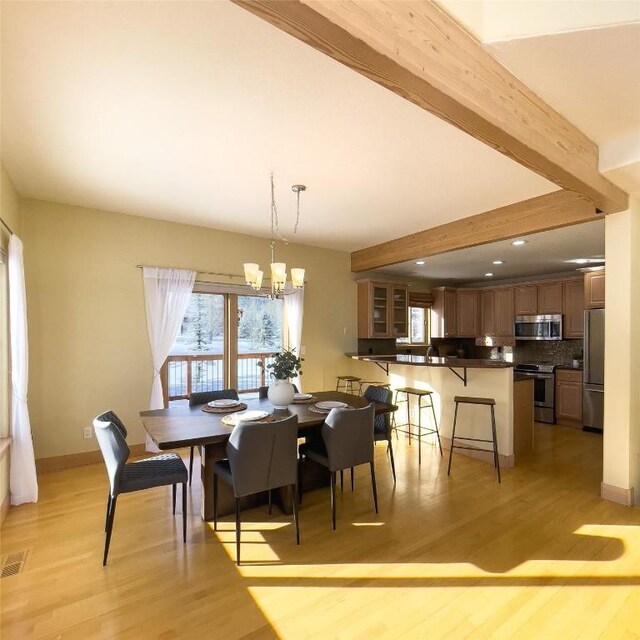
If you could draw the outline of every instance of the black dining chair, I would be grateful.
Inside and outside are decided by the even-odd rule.
[[[187,514],[186,500],[187,486],[187,470],[180,456],[174,453],[163,454],[128,463],[130,451],[126,441],[127,431],[122,422],[114,412],[108,411],[96,417],[93,422],[97,440],[106,466],[110,484],[110,490],[108,495],[105,525],[106,534],[103,561],[103,566],[106,566],[115,515],[117,497],[121,494],[161,486],[172,486],[173,512],[175,516],[177,484],[182,484],[183,532],[183,542],[186,543]]]
[[[374,404],[360,409],[332,409],[321,429],[322,438],[311,438],[299,447],[302,466],[304,458],[309,458],[329,469],[330,475],[330,493],[332,520],[332,529],[336,530],[336,472],[364,464],[370,465],[372,487],[375,510],[378,514],[378,504],[374,462]],[[304,474],[300,470],[300,478]]]
[[[391,435],[391,413],[377,414],[374,420],[374,442],[387,441],[391,468],[394,484],[396,483],[396,476],[394,458]],[[388,388],[369,385],[366,390],[363,397],[371,401],[375,401],[390,404],[392,401],[393,392]]]
[[[227,399],[239,400],[238,392],[234,389],[223,389],[221,390],[211,391],[191,393],[188,399],[189,406],[199,405],[214,401],[214,400]],[[189,471],[189,486],[191,486],[192,481],[194,454],[194,446],[190,446]]]
[[[268,397],[268,391],[269,387],[267,386],[261,386],[258,390],[258,398],[261,399],[267,399]],[[294,390],[294,394],[299,392],[297,386],[298,385],[292,384]]]
[[[236,563],[240,565],[241,520],[240,515],[240,498],[250,495],[290,485],[293,491],[293,510],[296,538],[296,543],[300,544],[297,485],[297,451],[298,423],[297,416],[291,416],[283,420],[268,423],[252,422],[240,422],[233,430],[228,441],[226,449],[228,458],[214,463],[214,530],[217,529],[218,483],[219,478],[231,486],[235,497],[236,537]]]

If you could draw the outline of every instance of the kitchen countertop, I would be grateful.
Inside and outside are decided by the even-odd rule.
[[[357,360],[377,362],[384,364],[391,364],[415,366],[434,367],[492,369],[512,368],[514,363],[497,360],[483,359],[475,359],[448,357],[428,357],[424,356],[403,354],[391,355],[374,355],[368,354],[346,353],[347,356]]]
[[[556,368],[557,369],[569,370],[582,371],[584,367],[575,367],[571,365],[557,365]]]

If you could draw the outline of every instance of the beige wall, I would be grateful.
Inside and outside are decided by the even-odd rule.
[[[37,459],[96,449],[95,440],[82,440],[81,431],[97,413],[110,408],[120,414],[131,431],[131,443],[144,441],[137,413],[148,406],[152,375],[146,325],[141,272],[135,265],[142,264],[241,274],[243,261],[268,261],[268,239],[38,201],[22,201],[30,348],[30,410]],[[290,264],[307,268],[304,321],[302,343],[306,348],[303,383],[306,390],[330,388],[344,363],[343,352],[355,349],[356,295],[347,253],[292,245],[279,250],[278,257]]]
[[[640,497],[640,371],[640,337],[639,333],[640,301],[640,200],[632,197],[629,210],[606,216],[606,290],[605,387],[604,452],[603,484],[610,488],[635,491],[636,502]],[[609,495],[605,487],[602,495]]]
[[[10,415],[10,386],[8,352],[8,316],[6,270],[6,265],[0,263],[0,437],[5,437],[9,435],[10,429],[9,419]],[[0,216],[16,233],[20,234],[20,216],[18,195],[2,163],[0,163]],[[0,503],[4,503],[9,491],[9,456],[7,451],[0,461]],[[6,252],[8,245],[9,235],[4,227],[0,224],[0,245]]]

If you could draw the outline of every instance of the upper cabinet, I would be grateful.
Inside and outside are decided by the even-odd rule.
[[[495,331],[494,335],[501,337],[512,337],[514,334],[514,289],[510,287],[501,288],[495,289]]]
[[[456,303],[457,307],[457,337],[476,337],[480,335],[480,291],[468,289],[458,289],[456,293],[457,297]]]
[[[538,290],[537,285],[522,285],[514,286],[514,315],[534,315],[538,313]]]
[[[605,307],[605,270],[586,272],[584,275],[584,305],[585,309],[597,309]]]
[[[491,289],[481,291],[481,335],[491,336],[496,335],[495,299],[495,290]]]
[[[564,338],[583,338],[584,298],[584,284],[582,279],[575,280],[567,281],[563,283],[564,291],[564,300],[563,311],[564,315],[563,324],[563,328]]]
[[[514,311],[515,315],[556,314],[563,313],[563,282],[554,281],[554,282],[535,284],[525,284],[514,286],[515,303],[515,307]]]
[[[408,336],[408,295],[406,285],[365,280],[357,282],[358,292],[358,338],[392,338]]]
[[[432,292],[434,298],[431,310],[431,336],[435,338],[457,337],[457,300],[456,289],[445,287],[437,287]]]

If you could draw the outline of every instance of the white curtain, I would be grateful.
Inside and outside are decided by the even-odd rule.
[[[148,332],[152,356],[153,378],[149,409],[159,409],[164,407],[163,395],[160,374],[161,368],[173,345],[180,329],[192,292],[196,275],[194,271],[175,269],[165,269],[149,267],[143,267],[143,276]]]
[[[295,348],[295,352],[298,357],[300,356],[304,303],[304,289],[298,289],[287,292],[284,298],[284,308],[289,339],[288,347],[291,349]],[[291,381],[298,387],[299,391],[302,391],[301,377],[298,376]]]
[[[28,379],[28,343],[26,301],[22,242],[14,233],[9,239],[8,256],[9,307],[10,331],[12,396],[11,430],[10,483],[11,504],[16,505],[28,502],[38,502],[38,488],[34,452],[27,401]]]

